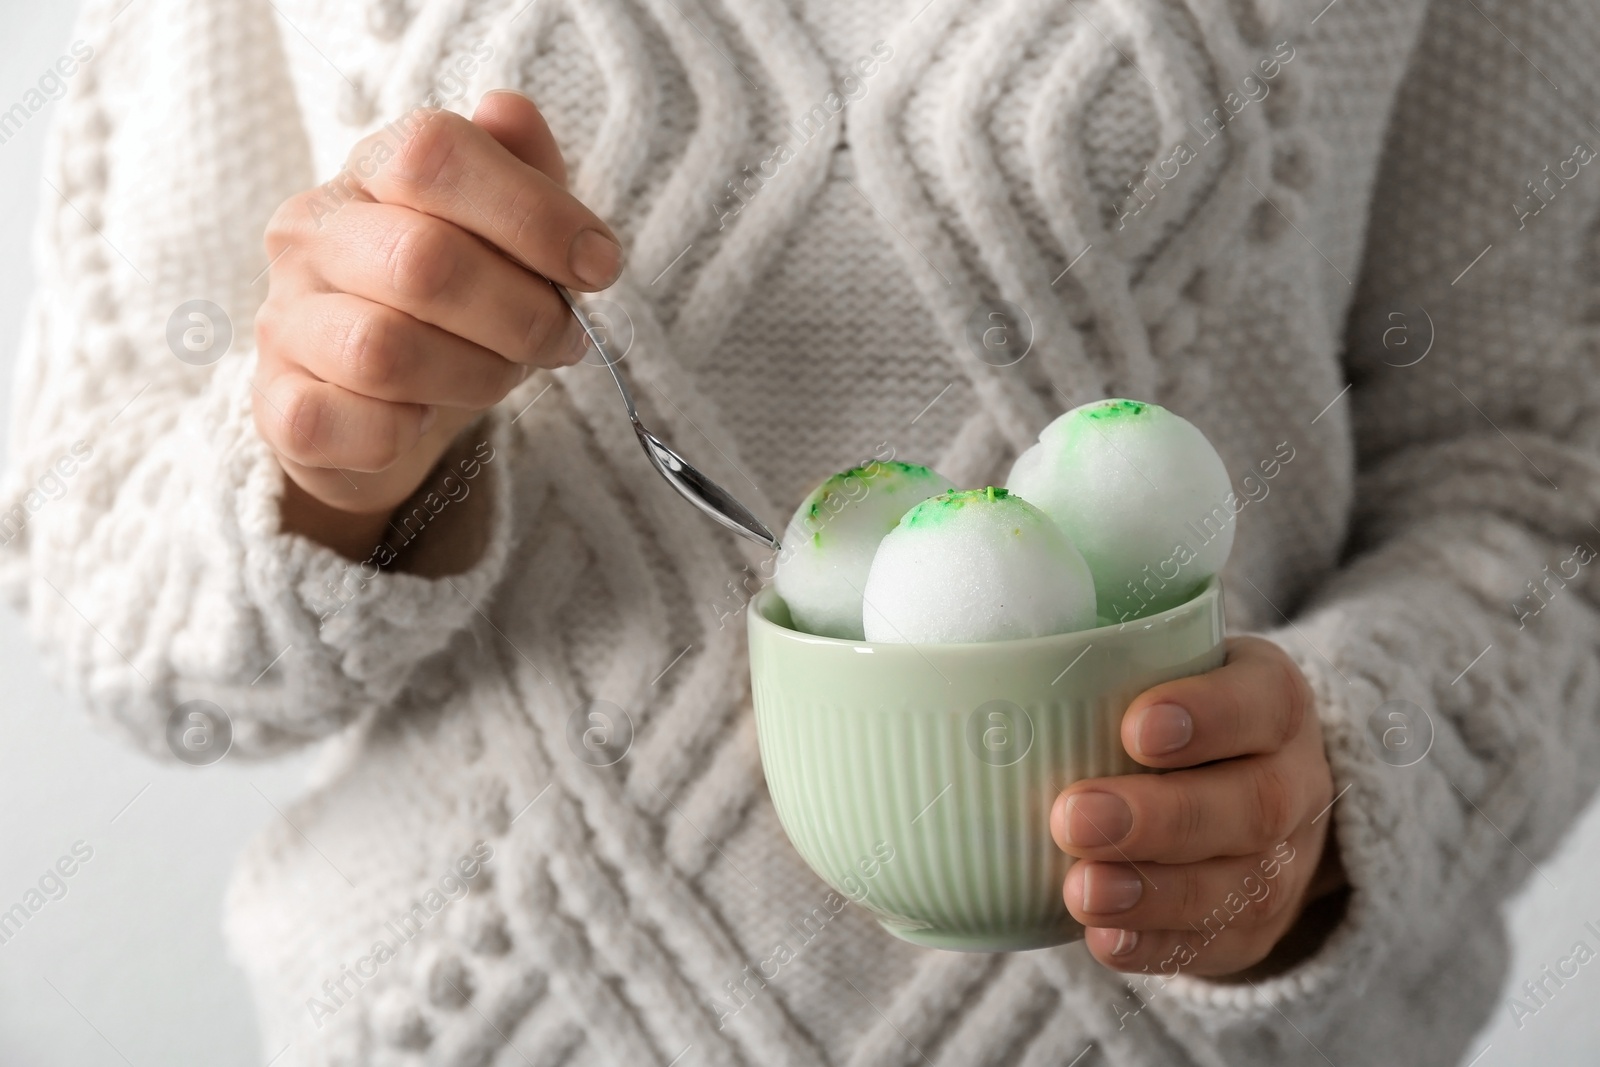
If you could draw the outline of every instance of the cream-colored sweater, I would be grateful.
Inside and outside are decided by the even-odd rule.
[[[1329,6],[1261,0],[796,0],[89,0],[78,33],[95,55],[72,74],[55,130],[0,521],[0,572],[59,681],[157,755],[175,706],[206,698],[226,711],[238,759],[336,735],[316,786],[241,859],[225,921],[260,1002],[265,1054],[283,1064],[1452,1064],[1491,1010],[1507,952],[1497,907],[1550,851],[1599,779],[1600,409],[1595,231],[1600,175],[1576,160],[1597,138],[1596,18],[1580,0],[1337,0]],[[631,268],[609,295],[632,322],[628,368],[652,424],[777,525],[811,481],[884,448],[974,485],[996,477],[1054,412],[1104,394],[1154,398],[1194,420],[1217,444],[1246,502],[1226,583],[1232,622],[1289,648],[1315,686],[1339,796],[1331,814],[1354,893],[1336,929],[1303,963],[1255,983],[1119,978],[1074,947],[1000,957],[926,952],[891,938],[853,907],[804,940],[795,924],[828,897],[782,836],[764,789],[753,735],[740,608],[762,560],[674,497],[644,463],[601,367],[536,374],[463,439],[451,479],[396,522],[423,545],[485,535],[470,570],[437,578],[424,547],[406,568],[373,574],[277,527],[281,477],[251,423],[252,315],[265,290],[261,227],[283,197],[335,176],[352,142],[436,94],[460,110],[504,86],[527,89],[549,117],[583,197],[626,237]],[[180,362],[168,347],[168,317],[195,298],[228,311],[232,349],[209,367]],[[632,746],[607,768],[576,758],[591,699],[624,709]],[[999,299],[1028,315],[1032,349],[1012,365],[967,337]],[[771,975],[780,940],[795,956]]]

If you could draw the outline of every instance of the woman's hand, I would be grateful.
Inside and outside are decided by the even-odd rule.
[[[1331,819],[1332,783],[1312,694],[1299,669],[1279,647],[1263,638],[1230,639],[1226,665],[1208,673],[1159,685],[1134,699],[1122,721],[1121,742],[1132,757],[1145,766],[1183,770],[1080,781],[1063,792],[1052,809],[1052,832],[1059,847],[1077,859],[1064,883],[1065,904],[1087,929],[1086,944],[1098,962],[1120,971],[1226,977],[1261,962],[1297,921],[1309,899],[1327,890],[1336,864],[1321,864]]]
[[[532,102],[517,92],[486,95],[471,122],[448,111],[418,111],[402,132],[381,131],[357,143],[339,179],[286,200],[266,229],[266,248],[272,263],[269,294],[255,321],[259,357],[254,396],[255,423],[291,481],[283,506],[283,524],[359,560],[376,545],[393,510],[416,490],[459,431],[538,368],[568,365],[583,357],[584,334],[546,278],[579,290],[605,289],[621,273],[621,250],[609,227],[567,192],[565,166],[547,126]]]

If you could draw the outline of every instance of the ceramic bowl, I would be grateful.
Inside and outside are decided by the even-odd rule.
[[[1157,683],[1214,669],[1225,660],[1222,586],[1215,577],[1187,602],[1144,619],[1040,638],[977,644],[911,645],[840,640],[797,632],[782,599],[770,588],[756,597],[748,617],[753,694],[761,759],[777,815],[799,854],[824,881],[868,910],[895,936],[926,947],[971,951],[1016,951],[1053,946],[1082,938],[1082,928],[1066,911],[1061,888],[1071,859],[1056,847],[1049,831],[1049,813],[1059,791],[1077,780],[1143,771],[1120,744],[1120,719],[1134,696]]]

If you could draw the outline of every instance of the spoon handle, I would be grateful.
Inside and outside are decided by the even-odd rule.
[[[774,550],[782,547],[770,529],[732,495],[701,472],[647,429],[641,421],[632,395],[594,324],[564,287],[553,282],[552,286],[566,303],[605,363],[624,401],[636,435],[652,466],[679,495],[717,522],[743,536]]]
[[[633,396],[601,337],[600,332],[564,286],[550,281],[552,287],[567,305],[604,362],[625,402],[627,413],[631,421],[637,425],[640,421]]]

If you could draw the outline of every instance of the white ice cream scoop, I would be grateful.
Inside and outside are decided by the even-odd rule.
[[[868,641],[922,644],[982,642],[1042,636],[1091,627],[1096,623],[1094,584],[1087,564],[1069,539],[1042,511],[1005,489],[951,491],[922,502],[908,512],[878,546],[864,590],[863,629]]]
[[[862,640],[862,596],[871,562],[881,540],[913,505],[954,487],[952,482],[926,467],[895,461],[869,463],[835,474],[812,491],[797,509],[783,536],[784,546],[774,578],[775,589],[788,606],[795,625],[807,633],[853,640]]]
[[[1058,417],[1041,432],[1038,442],[1016,459],[1006,485],[1048,514],[1081,551],[1093,574],[1100,614],[1112,622],[1140,617],[1182,603],[1225,565],[1235,535],[1235,499],[1226,467],[1204,434],[1187,420],[1158,405],[1125,399],[1110,399],[1080,406]]]

